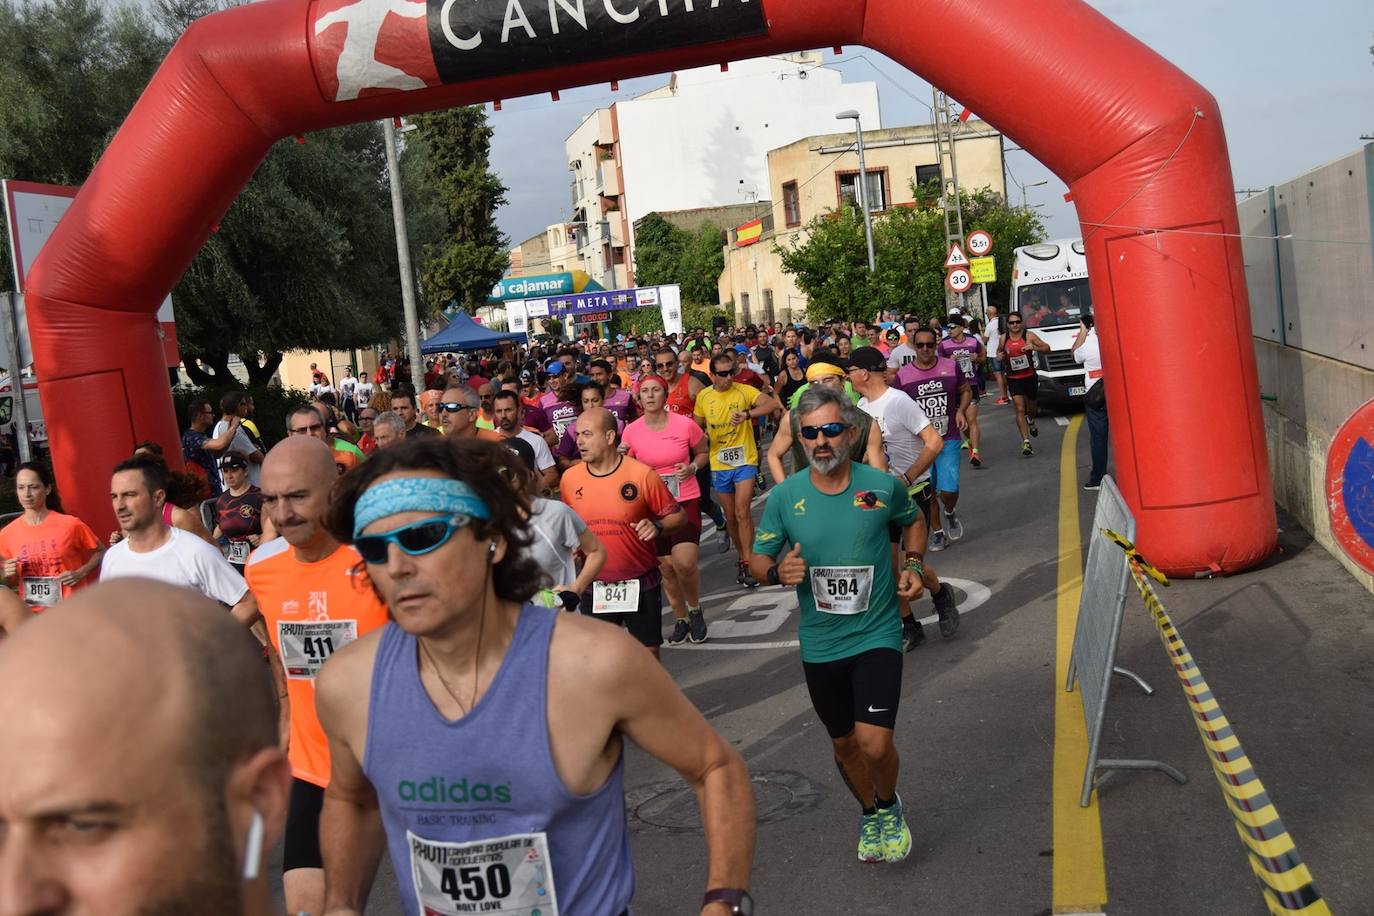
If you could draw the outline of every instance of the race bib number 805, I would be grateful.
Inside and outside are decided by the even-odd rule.
[[[480,913],[498,916],[557,916],[558,910],[546,835],[542,833],[509,836],[465,843],[450,843],[428,840],[407,831],[414,886],[421,912],[429,916],[455,916]]]

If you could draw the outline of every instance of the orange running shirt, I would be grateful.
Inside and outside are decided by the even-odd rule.
[[[93,579],[89,576],[76,586],[63,586],[55,580],[62,574],[79,568],[89,560],[100,543],[89,527],[80,519],[50,510],[43,522],[35,526],[27,524],[22,515],[0,530],[0,557],[19,560],[17,592],[35,614],[69,596],[75,588],[80,588]]]
[[[612,473],[599,477],[591,474],[584,462],[579,462],[563,474],[560,486],[563,499],[604,544],[607,551],[607,561],[595,579],[611,582],[640,577],[657,567],[656,540],[643,541],[632,528],[640,519],[660,519],[678,511],[678,505],[657,473],[645,464],[626,456]]]
[[[330,762],[327,741],[315,712],[314,681],[319,668],[332,652],[388,622],[388,609],[374,593],[355,548],[341,545],[328,557],[315,563],[300,562],[286,539],[278,537],[252,552],[244,574],[264,619],[273,646],[281,658],[288,681],[290,712],[290,739],[289,756],[294,777],[325,788],[329,782]]]

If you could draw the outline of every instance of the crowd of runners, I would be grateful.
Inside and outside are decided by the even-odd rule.
[[[965,535],[958,508],[962,469],[1033,454],[1037,412],[1034,353],[1049,350],[1013,313],[1002,322],[990,308],[987,325],[968,316],[770,327],[560,343],[430,362],[418,393],[405,363],[385,356],[375,379],[316,371],[310,401],[289,413],[281,440],[268,447],[246,392],[191,404],[182,441],[185,470],[170,469],[158,444],[146,442],[112,471],[110,493],[119,530],[99,534],[61,509],[50,473],[40,464],[22,464],[14,480],[22,514],[1,530],[0,691],[10,710],[0,721],[0,895],[5,911],[271,913],[262,852],[281,841],[287,913],[360,913],[384,853],[390,856],[406,913],[627,913],[634,887],[623,787],[625,737],[676,770],[695,790],[707,841],[708,879],[702,914],[746,913],[756,818],[745,762],[680,691],[659,661],[660,647],[708,641],[712,609],[701,602],[703,520],[717,529],[719,552],[734,551],[738,587],[796,589],[803,677],[843,781],[859,804],[857,857],[864,862],[901,862],[911,851],[894,743],[905,654],[925,640],[917,612],[927,596],[944,638],[958,633],[959,607],[929,558]],[[1013,402],[1020,450],[1003,456],[983,452],[978,404]]]

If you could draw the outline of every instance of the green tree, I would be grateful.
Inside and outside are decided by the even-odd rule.
[[[874,218],[875,271],[868,270],[863,222],[860,211],[851,204],[813,219],[803,239],[788,246],[776,246],[785,271],[796,276],[798,286],[808,296],[808,317],[812,322],[835,316],[848,320],[871,319],[879,309],[929,318],[945,311],[944,262],[947,252],[943,215],[929,194],[916,193],[917,204],[910,207],[897,207]],[[1044,240],[1044,226],[1032,209],[1008,207],[1001,195],[987,188],[960,194],[965,230],[983,228],[992,234],[999,279],[988,288],[989,301],[1004,305],[1008,295],[1013,248]]]
[[[492,130],[481,106],[467,106],[415,117],[417,139],[424,143],[425,167],[435,199],[441,204],[445,224],[438,238],[424,247],[420,260],[420,273],[424,293],[432,309],[442,309],[452,301],[472,312],[485,302],[491,288],[508,267],[507,241],[496,227],[494,213],[505,201],[505,188],[490,169],[489,155]]]
[[[637,224],[635,236],[635,277],[638,286],[679,284],[683,306],[715,305],[719,302],[718,281],[724,267],[725,230],[716,225],[705,222],[692,232],[673,225],[656,213],[651,213]]]

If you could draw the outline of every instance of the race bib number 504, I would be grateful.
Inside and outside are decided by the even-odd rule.
[[[810,576],[813,598],[817,611],[830,614],[851,615],[865,613],[868,608],[873,578],[873,566],[840,566],[836,567],[811,567]]]
[[[498,916],[557,916],[558,910],[546,835],[542,832],[461,843],[450,843],[428,840],[406,831],[414,886],[421,912],[429,916],[455,916],[480,913]]]

